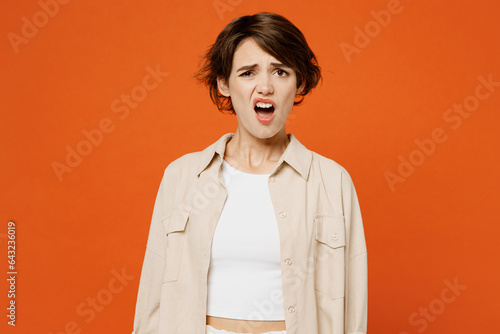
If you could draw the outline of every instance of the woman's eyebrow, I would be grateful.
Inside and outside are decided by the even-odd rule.
[[[250,65],[246,65],[241,67],[237,70],[237,72],[250,70],[258,66],[258,64],[254,64]],[[275,67],[284,67],[291,68],[291,67],[285,64],[281,63],[272,62],[271,65]]]
[[[285,67],[290,68],[292,67],[285,64],[281,63],[272,62],[271,65],[273,65],[275,67]]]
[[[254,68],[258,66],[258,64],[254,64],[250,65],[246,65],[241,67],[236,71],[238,72],[242,71],[246,71]]]

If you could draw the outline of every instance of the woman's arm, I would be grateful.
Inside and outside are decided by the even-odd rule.
[[[157,334],[158,330],[159,316],[159,310],[165,263],[165,250],[166,238],[162,220],[167,214],[167,197],[165,192],[169,186],[167,180],[167,173],[165,172],[156,197],[145,254],[139,285],[135,312],[134,325],[132,334]]]
[[[346,225],[346,236],[348,240],[346,252],[345,285],[345,334],[357,334],[366,333],[367,327],[367,254],[363,224],[360,208],[355,188],[350,176],[346,171],[342,171],[342,201]]]

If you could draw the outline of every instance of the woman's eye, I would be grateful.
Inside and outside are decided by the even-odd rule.
[[[288,72],[284,70],[281,69],[277,71],[278,75],[280,76],[284,76],[288,74]]]
[[[251,74],[251,72],[249,71],[247,71],[243,73],[242,72],[241,76],[247,76]]]

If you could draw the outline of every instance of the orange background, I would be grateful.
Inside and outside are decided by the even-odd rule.
[[[439,333],[473,333],[494,330],[500,304],[498,282],[499,189],[498,162],[500,87],[496,86],[460,124],[443,118],[454,104],[473,103],[479,75],[500,82],[499,5],[494,1],[401,1],[389,24],[377,30],[372,11],[386,10],[392,1],[299,1],[191,1],[72,1],[60,6],[56,14],[43,23],[42,7],[38,1],[17,1],[4,4],[0,19],[2,60],[0,139],[1,269],[7,277],[7,221],[14,220],[17,225],[17,328],[7,326],[8,287],[4,278],[0,286],[2,311],[0,332],[9,333],[131,333],[138,284],[155,196],[165,167],[180,155],[205,148],[225,133],[236,131],[236,117],[220,113],[211,103],[206,89],[191,78],[202,54],[226,24],[236,17],[263,11],[278,12],[292,21],[305,35],[323,70],[324,82],[291,113],[286,126],[307,147],[342,164],[350,173],[355,183],[363,215],[369,258],[369,332],[388,334]],[[113,126],[82,160],[59,180],[53,168],[53,162],[65,164],[68,146],[74,149],[86,139],[82,131],[96,129],[104,118]],[[170,74],[127,114],[113,112],[112,103],[124,94],[138,93],[149,66]],[[401,157],[419,164],[391,189],[385,172],[397,174]],[[355,45],[356,28],[370,30],[370,40],[347,59],[339,45]],[[22,36],[23,18],[40,23],[38,31],[15,48],[8,37]],[[420,153],[416,140],[429,142],[435,128],[441,128],[444,137],[429,154]],[[446,288],[445,280],[465,286],[452,302],[444,303],[440,293]],[[129,279],[119,283],[112,273],[124,270]],[[97,297],[98,312],[87,304]],[[428,319],[418,312],[430,307]]]

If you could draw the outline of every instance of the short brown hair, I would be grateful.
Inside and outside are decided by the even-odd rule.
[[[225,110],[235,114],[230,97],[223,96],[218,90],[217,83],[217,77],[222,78],[228,82],[232,68],[234,54],[239,44],[247,38],[251,38],[265,51],[284,64],[290,67],[297,73],[297,88],[304,84],[304,88],[300,94],[302,98],[298,101],[294,101],[294,105],[300,104],[308,93],[317,86],[320,79],[322,80],[321,69],[318,65],[316,57],[308,45],[304,36],[300,30],[288,20],[279,14],[264,12],[238,17],[232,21],[221,31],[216,40],[205,53],[202,59],[203,64],[194,76],[208,87],[211,99],[220,111]]]

